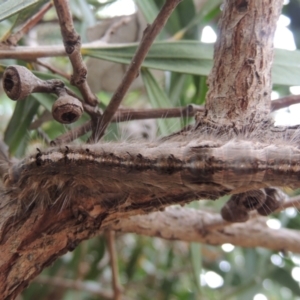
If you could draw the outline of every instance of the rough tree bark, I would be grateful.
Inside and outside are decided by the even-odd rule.
[[[223,15],[220,24],[221,30],[215,52],[214,66],[209,81],[209,89],[205,114],[197,116],[196,125],[157,144],[138,145],[142,148],[138,152],[135,146],[116,146],[112,149],[103,148],[101,155],[96,155],[93,146],[88,149],[61,148],[38,153],[15,166],[5,178],[6,189],[2,197],[0,212],[0,294],[3,299],[13,299],[27,286],[29,282],[61,255],[74,249],[81,241],[92,237],[102,230],[111,226],[119,230],[118,221],[132,216],[156,211],[172,204],[183,204],[201,197],[215,199],[224,194],[243,192],[281,183],[282,169],[276,167],[276,160],[279,156],[281,165],[285,166],[291,161],[289,156],[285,162],[279,147],[275,146],[266,152],[266,144],[260,143],[268,136],[268,143],[278,138],[277,132],[273,132],[269,121],[271,82],[270,72],[273,55],[272,41],[276,23],[281,10],[282,0],[259,0],[255,1],[239,0],[226,0],[224,6]],[[247,149],[250,159],[241,163],[247,164],[246,171],[263,156],[267,156],[270,161],[263,167],[270,170],[261,177],[261,169],[256,168],[254,173],[243,174],[244,178],[241,184],[239,168],[235,175],[235,156]],[[239,142],[229,142],[232,138],[244,136],[257,139],[240,146]],[[206,162],[200,167],[197,159],[206,155],[215,159],[211,165]],[[60,200],[66,205],[37,205],[38,202],[54,202]],[[299,173],[297,169],[290,185],[297,186]],[[290,147],[291,157],[299,157],[298,150]],[[196,161],[195,168],[185,168],[182,162],[192,164]],[[135,164],[139,166],[128,172],[128,168]],[[125,161],[126,168],[122,170],[119,165]],[[233,171],[229,174],[223,173],[231,167]],[[135,221],[142,224],[142,215]],[[87,177],[75,174],[79,170]],[[205,176],[200,174],[201,169],[205,168]],[[69,168],[60,167],[63,161]],[[102,189],[94,190],[97,183]],[[219,168],[223,168],[222,172],[214,172]],[[285,132],[284,136],[294,134]],[[279,152],[273,160],[273,154]]]
[[[214,62],[214,66],[209,79],[209,90],[206,101],[206,115],[208,120],[219,123],[234,126],[239,130],[254,123],[261,123],[267,120],[269,116],[271,100],[270,93],[272,85],[271,78],[271,69],[273,58],[273,39],[276,22],[281,10],[281,1],[276,1],[270,4],[270,1],[255,1],[241,0],[239,1],[226,1],[224,5],[224,12],[220,24],[219,38],[215,47]]]

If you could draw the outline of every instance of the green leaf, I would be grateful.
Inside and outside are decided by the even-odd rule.
[[[25,8],[29,8],[31,9],[30,5],[31,6],[38,3],[39,2],[45,3],[47,1],[35,0],[4,0],[0,5],[0,21],[1,21],[25,9]]]
[[[134,0],[139,9],[142,13],[146,20],[148,24],[152,24],[159,12],[159,10],[154,0],[146,0],[148,1],[142,0]],[[158,36],[157,39],[161,40],[164,36],[165,38],[167,37],[167,33],[165,27],[163,27],[161,32]]]
[[[193,78],[195,82],[196,92],[193,98],[193,103],[201,105],[205,103],[207,91],[208,91],[207,78],[206,76],[194,76]]]
[[[206,1],[197,14],[190,18],[190,20],[188,24],[182,24],[186,26],[182,28],[181,28],[175,36],[176,38],[181,39],[181,36],[186,35],[186,32],[190,31],[193,27],[198,25],[198,31],[201,32],[201,28],[202,28],[207,24],[211,22],[221,11],[220,8],[221,3],[222,5],[222,0],[209,0],[211,1]],[[188,34],[187,37],[191,37]]]
[[[275,54],[273,66],[272,71],[273,83],[278,84],[291,86],[294,85],[300,85],[300,63],[299,65],[300,57],[300,50],[292,51],[280,49],[275,49]]]
[[[35,93],[34,96],[36,100],[37,101],[50,112],[52,111],[52,106],[57,97],[56,98],[53,94],[41,93]]]
[[[141,258],[141,257],[143,254],[143,243],[140,241],[138,241],[134,248],[133,248],[127,264],[126,265],[125,274],[126,272],[127,277],[129,280],[133,278],[135,272],[137,272],[138,268],[138,263]]]
[[[204,5],[201,8],[197,15],[196,15],[194,20],[192,20],[189,26],[190,28],[191,24],[195,24],[201,22],[206,22],[211,20],[217,13],[221,11],[220,7],[223,2],[223,0],[209,0],[211,1],[206,1]]]
[[[193,242],[189,244],[191,245],[190,246],[191,260],[194,277],[195,284],[198,290],[198,292],[201,292],[200,277],[201,272],[202,268],[201,246],[201,245],[202,244]]]
[[[188,75],[184,74],[174,73],[172,73],[169,81],[169,85],[167,85],[168,93],[172,103],[174,104],[172,105],[177,105],[179,106],[187,104],[181,102],[181,97],[185,87]]]
[[[184,38],[187,39],[195,39],[197,40],[199,36],[199,32],[198,27],[194,26],[193,28],[189,27],[188,27],[191,21],[192,20],[196,17],[196,9],[193,0],[187,0],[180,2],[177,8],[172,14],[169,19],[166,25],[169,30],[172,34],[173,35],[177,32],[183,30],[181,29],[187,27],[190,29],[185,30]]]
[[[81,22],[75,23],[79,25],[77,29],[79,34],[80,34],[82,42],[86,42],[88,41],[86,33],[88,28],[93,26],[96,24],[96,20],[93,12],[90,5],[84,0],[72,0],[74,1],[70,1],[70,5],[73,16],[76,16],[79,20],[80,18]]]
[[[35,95],[30,95],[24,100],[18,101],[15,108],[13,115],[11,118],[4,135],[4,139],[5,143],[9,146],[9,150],[11,154],[17,157],[23,156],[27,147],[29,137],[28,133],[29,127],[31,123],[33,118],[37,112],[39,105],[34,96]]]
[[[195,41],[183,40],[184,41],[170,42],[165,41],[154,43],[151,48],[142,66],[154,69],[165,70],[187,74],[202,75],[209,76],[213,63],[213,45]],[[272,71],[273,79],[273,84],[285,85],[289,86],[294,85],[300,85],[300,65],[295,62],[300,61],[300,51],[291,51],[279,49],[275,49],[275,58]],[[113,45],[105,46],[94,48],[82,48],[82,54],[105,60],[116,62],[124,64],[129,64],[138,44]]]
[[[201,75],[208,75],[212,67],[213,50],[213,46],[209,44],[205,44],[198,42],[184,40],[186,41],[174,42],[157,42],[153,44],[142,66],[154,69],[167,70],[182,73]],[[116,45],[94,48],[82,48],[82,54],[97,58],[121,63],[125,64],[129,64],[136,50],[137,44]]]
[[[291,275],[291,271],[286,269],[277,267],[274,271],[271,278],[278,284],[290,289],[293,293],[295,295],[300,296],[300,294],[299,283],[295,281]]]
[[[21,9],[20,13],[16,13],[15,11],[8,11],[8,15],[4,17],[4,19],[9,18],[9,20],[11,25],[1,37],[1,41],[6,40],[12,33],[15,27],[16,27],[24,23],[38,11],[48,0],[39,0],[38,2],[33,4],[28,7],[21,8]],[[0,4],[0,17],[1,15],[1,10],[4,5],[5,7],[5,4]],[[12,4],[12,0],[11,3],[9,4]]]
[[[148,1],[142,0],[135,0],[136,5],[137,5],[143,14],[147,22],[151,24],[155,19],[159,12],[159,10],[154,1],[152,0],[146,0]]]
[[[145,85],[150,102],[153,108],[161,108],[172,107],[171,101],[170,100],[165,92],[159,85],[158,83],[150,72],[150,71],[146,69],[142,69],[142,78]],[[163,135],[166,135],[180,129],[180,128],[178,120],[166,119],[164,120],[158,120],[160,130]]]

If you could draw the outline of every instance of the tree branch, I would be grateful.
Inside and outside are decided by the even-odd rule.
[[[83,62],[82,57],[80,51],[81,45],[81,41],[80,37],[75,30],[73,23],[73,19],[71,13],[68,0],[54,0],[54,3],[58,17],[59,21],[64,44],[66,52],[69,58],[73,68],[73,74],[71,78],[71,84],[72,84],[78,87],[85,101],[92,106],[97,106],[98,100],[95,95],[91,91],[86,81],[87,73],[87,69]]]
[[[17,42],[35,26],[43,17],[48,10],[53,6],[52,2],[50,2],[46,4],[32,17],[22,26],[22,28],[15,33],[9,36],[5,43],[7,43],[10,45],[16,46]]]
[[[164,108],[158,109],[142,109],[138,110],[132,109],[119,109],[115,114],[111,122],[116,123],[127,121],[163,118],[172,118],[193,117],[198,112],[203,111],[203,106],[189,105],[186,107]],[[68,143],[89,132],[92,128],[92,121],[88,121],[80,126],[56,138],[52,143],[54,145],[59,145],[63,144]]]
[[[129,66],[120,85],[117,88],[112,97],[110,102],[105,110],[101,119],[97,121],[96,127],[93,131],[92,139],[95,143],[103,136],[107,127],[111,121],[114,115],[122,101],[130,86],[134,80],[139,74],[139,70],[154,40],[164,26],[168,19],[171,14],[176,7],[182,0],[166,0],[166,1],[153,23],[154,24],[150,25],[145,29],[143,37]]]
[[[290,95],[272,101],[271,104],[271,109],[272,111],[279,110],[279,109],[287,107],[294,104],[299,104],[300,102],[300,95]]]
[[[120,283],[119,276],[119,272],[117,254],[115,246],[115,232],[111,230],[110,230],[106,232],[106,238],[110,255],[110,261],[112,272],[112,284],[114,292],[114,300],[121,300],[122,298],[122,287]]]
[[[276,23],[281,11],[283,0],[278,0],[274,1],[263,0],[259,1],[224,1],[223,14],[220,21],[220,28],[219,37],[215,45],[214,60],[214,65],[208,80],[209,86],[205,107],[206,107],[206,117],[209,122],[221,124],[231,127],[235,127],[237,131],[250,130],[252,124],[265,122],[269,118],[271,99],[271,69],[273,58],[273,39],[276,27]]]
[[[170,207],[162,212],[156,212],[146,215],[135,216],[128,219],[122,219],[116,224],[109,226],[111,229],[125,233],[128,232],[155,237],[159,237],[170,240],[179,240],[189,242],[198,242],[213,245],[221,245],[225,243],[230,243],[236,246],[247,247],[262,247],[277,251],[290,251],[300,253],[300,231],[287,229],[282,228],[278,230],[272,229],[267,226],[265,217],[256,217],[244,223],[231,224],[224,222],[220,214],[185,208],[174,207]]]
[[[195,127],[156,143],[120,144],[106,144],[59,147],[37,152],[18,163],[4,162],[11,167],[4,177],[4,185],[0,207],[0,293],[4,299],[12,299],[27,286],[29,282],[61,255],[72,250],[83,240],[93,237],[104,229],[135,230],[154,235],[158,234],[151,228],[156,228],[164,238],[178,238],[215,244],[228,242],[246,247],[261,246],[276,250],[299,251],[299,232],[285,229],[278,231],[267,228],[256,219],[254,223],[228,225],[218,215],[212,218],[199,211],[172,210],[143,217],[136,216],[150,213],[174,204],[184,204],[197,199],[215,199],[227,194],[237,194],[277,185],[299,186],[299,149],[295,140],[289,143],[283,143],[288,135],[284,132],[267,132],[260,122],[267,123],[270,101],[270,63],[272,49],[270,42],[282,1],[229,1],[225,1],[221,40],[216,49],[214,69],[210,78],[210,93],[204,117],[207,121],[204,127],[200,117]],[[128,87],[129,79],[115,94],[116,101],[111,104],[102,123],[100,136],[115,113]],[[134,79],[141,62],[133,61],[130,78]],[[171,233],[159,227],[162,223],[167,230],[179,221],[178,233]],[[147,43],[138,59],[143,60],[149,45],[146,39],[149,29],[141,43]],[[239,131],[246,121],[247,131]],[[169,5],[180,2],[169,0]],[[260,9],[265,13],[255,15]],[[262,114],[257,113],[257,109],[262,109]],[[223,98],[222,91],[228,92]],[[227,130],[228,123],[232,130]],[[135,216],[135,221],[129,218]]]

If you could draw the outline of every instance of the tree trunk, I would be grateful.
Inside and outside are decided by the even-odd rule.
[[[219,37],[215,47],[214,62],[214,66],[208,80],[209,88],[206,101],[206,114],[207,120],[216,123],[234,127],[240,130],[254,123],[261,123],[269,119],[272,83],[271,80],[271,70],[273,58],[273,39],[276,27],[276,23],[281,11],[283,1],[271,1],[267,0],[257,1],[240,0],[238,1],[224,1],[224,11],[220,23],[220,28]]]
[[[93,237],[105,226],[118,223],[120,219],[161,209],[172,204],[184,204],[195,199],[203,197],[213,199],[229,193],[239,193],[272,185],[282,184],[282,176],[287,175],[288,184],[294,187],[298,186],[299,168],[296,163],[300,154],[299,150],[290,145],[280,147],[257,141],[229,140],[247,130],[253,132],[260,126],[250,129],[253,124],[269,124],[269,119],[271,84],[270,72],[273,55],[272,41],[276,23],[282,4],[282,0],[267,1],[227,0],[225,2],[219,39],[215,51],[215,62],[209,81],[209,88],[205,116],[198,116],[196,126],[189,131],[184,131],[161,142],[152,144],[87,146],[59,148],[37,153],[10,168],[9,174],[5,178],[5,185],[0,208],[0,294],[3,299],[13,299],[27,286],[29,282],[61,255],[72,250],[83,240]],[[288,134],[279,133],[279,138]]]

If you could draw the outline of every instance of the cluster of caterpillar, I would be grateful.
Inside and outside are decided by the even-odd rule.
[[[215,199],[227,194],[241,194],[244,198],[244,194],[252,191],[266,198],[272,191],[258,192],[265,188],[284,186],[295,188],[300,188],[300,150],[297,144],[297,138],[292,142],[287,143],[286,139],[287,133],[283,131],[277,139],[267,143],[250,135],[235,137],[223,135],[216,137],[212,131],[204,133],[196,130],[176,134],[164,140],[152,142],[86,144],[77,146],[73,145],[66,145],[50,148],[42,151],[38,149],[36,153],[10,165],[8,172],[3,178],[5,194],[9,196],[10,201],[18,202],[27,209],[34,204],[51,205],[57,204],[64,208],[74,197],[90,197],[101,199],[103,207],[117,206],[126,202],[127,207],[139,206],[138,195],[148,195],[151,199],[168,205],[178,203],[187,199]],[[248,198],[254,197],[248,194]]]

